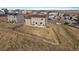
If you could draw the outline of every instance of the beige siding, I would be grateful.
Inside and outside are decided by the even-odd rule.
[[[32,25],[40,27],[44,27],[46,25],[45,20],[47,19],[43,18],[32,17],[31,20]]]
[[[27,25],[31,25],[31,22],[30,24],[31,20],[29,19],[25,19],[25,24]]]

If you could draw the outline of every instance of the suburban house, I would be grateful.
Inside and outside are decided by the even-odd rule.
[[[37,13],[40,15],[47,15],[48,13],[48,11],[44,11],[42,10]]]
[[[10,23],[16,24],[14,23],[19,24],[23,24],[25,22],[24,17],[23,15],[19,14],[7,14],[9,24]]]
[[[0,10],[0,14],[4,14],[6,13],[2,10]]]
[[[22,14],[22,10],[15,10],[15,13]]]
[[[64,23],[68,24],[66,23],[73,24],[79,23],[79,15],[77,14],[68,13],[64,13],[57,11],[58,12],[54,11],[50,11],[38,10],[22,10],[16,9],[14,10],[8,10],[8,14],[7,12],[6,14],[4,10],[0,10],[0,22],[3,22],[15,24],[24,24],[32,26],[40,27],[44,27],[49,23],[62,24],[66,24]]]
[[[76,20],[78,20],[78,15],[72,14],[66,14],[62,15],[64,16],[64,22],[67,23],[72,24],[77,23]]]
[[[8,13],[14,13],[14,10],[8,10]]]
[[[76,14],[70,14],[71,20],[77,20],[79,16]]]
[[[47,12],[43,12],[41,10],[39,14],[47,14]]]
[[[22,10],[22,14],[26,14],[28,12],[26,10]]]
[[[39,11],[34,10],[33,9],[32,14],[38,14]]]
[[[21,13],[19,9],[15,9],[14,12],[15,13],[19,14],[20,13]]]
[[[48,18],[48,22],[56,24],[61,23],[63,24],[63,13],[55,12],[49,12]]]
[[[22,10],[22,14],[32,14],[32,11],[30,10]]]
[[[38,27],[45,27],[47,23],[47,15],[41,15],[35,14],[37,15],[30,15],[25,18],[25,24],[28,25],[32,25]]]
[[[50,11],[48,19],[49,18],[51,20],[57,20],[58,14],[59,13],[51,12]]]
[[[11,14],[22,14],[22,10],[16,9],[14,10],[8,10],[8,13]]]

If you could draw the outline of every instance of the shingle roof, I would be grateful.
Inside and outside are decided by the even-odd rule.
[[[8,16],[5,14],[0,14],[0,16]]]
[[[65,14],[62,16],[71,16],[69,14]]]
[[[25,18],[30,19],[32,18],[30,17],[35,17],[42,18],[46,18],[47,15],[37,15],[33,14],[35,15],[29,15],[25,16]]]
[[[8,15],[19,15],[16,13],[7,13],[9,14],[5,14]]]
[[[9,14],[0,14],[0,16],[4,16],[11,15],[19,15],[17,14],[7,13]]]
[[[31,15],[31,17],[44,17],[45,19],[46,15]]]

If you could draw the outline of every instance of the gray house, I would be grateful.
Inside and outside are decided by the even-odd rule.
[[[9,14],[7,15],[8,19],[8,22],[11,23],[16,24],[14,23],[19,24],[23,24],[25,22],[24,17],[23,15],[15,14]]]

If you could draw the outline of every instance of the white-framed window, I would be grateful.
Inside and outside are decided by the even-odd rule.
[[[37,21],[36,24],[38,24]]]
[[[43,20],[43,18],[40,19]]]
[[[40,24],[43,24],[41,21]]]

